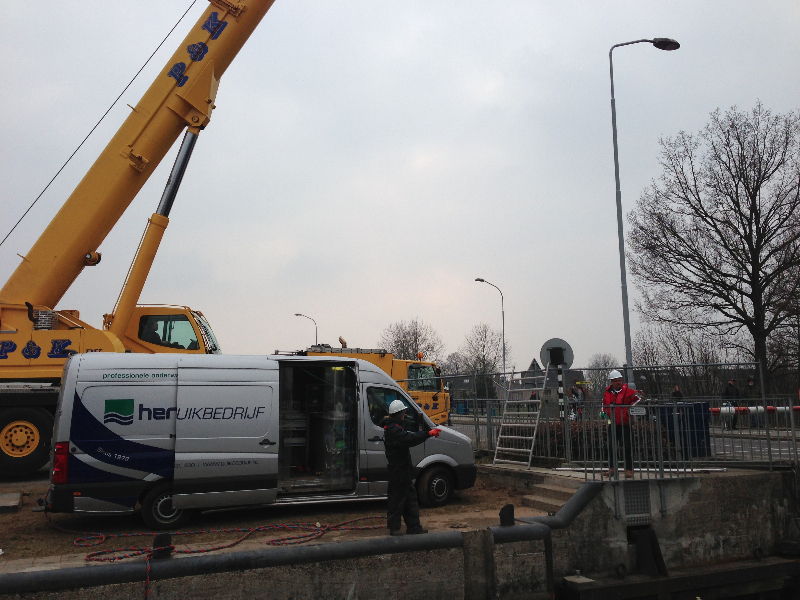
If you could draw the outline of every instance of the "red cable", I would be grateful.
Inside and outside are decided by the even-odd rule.
[[[386,525],[374,526],[347,526],[351,523],[364,520],[377,519],[385,519],[385,516],[367,516],[353,519],[332,525],[324,524],[319,526],[309,523],[262,525],[248,529],[242,528],[226,528],[220,529],[171,532],[170,535],[179,536],[219,533],[243,533],[245,534],[229,544],[199,549],[177,549],[172,545],[156,548],[121,548],[110,550],[100,550],[88,553],[85,557],[87,561],[110,562],[138,557],[144,555],[146,565],[145,600],[150,594],[150,558],[156,551],[169,549],[174,553],[187,554],[205,553],[235,547],[255,532],[282,530],[304,530],[312,532],[299,535],[273,539],[264,542],[268,545],[276,546],[302,544],[319,538],[329,531],[366,530],[384,529]],[[45,516],[48,524],[59,531],[78,534],[82,536],[74,540],[74,545],[80,547],[98,546],[110,538],[151,537],[159,534],[155,532],[110,534],[72,530],[57,525],[51,521],[49,514],[45,510]],[[101,555],[113,555],[106,557]]]

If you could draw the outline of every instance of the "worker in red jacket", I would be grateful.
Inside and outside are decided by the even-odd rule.
[[[625,472],[627,478],[633,478],[632,439],[629,412],[629,407],[640,400],[637,391],[628,387],[623,381],[622,374],[617,370],[612,370],[609,375],[610,384],[605,391],[603,398],[603,412],[614,422],[609,427],[608,437],[609,443],[610,467],[608,474],[609,477],[613,476],[617,467],[617,447],[622,445],[625,462]]]

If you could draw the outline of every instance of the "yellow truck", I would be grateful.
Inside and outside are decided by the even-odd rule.
[[[444,387],[440,370],[434,362],[423,361],[421,355],[418,361],[395,359],[392,353],[382,349],[336,348],[326,345],[316,345],[296,354],[307,356],[331,356],[363,359],[377,366],[383,370],[399,384],[436,424],[445,424],[449,421],[450,409],[450,393]]]
[[[202,313],[185,306],[140,306],[138,300],[169,220],[168,216],[199,133],[209,123],[221,77],[275,0],[211,0],[208,7],[37,241],[0,290],[0,475],[33,473],[48,461],[54,414],[64,362],[73,354],[87,352],[216,353],[220,351],[212,330]],[[102,329],[81,320],[79,311],[55,308],[85,267],[94,267],[102,260],[98,248],[182,132],[186,133],[157,210],[150,218],[114,310],[104,316]]]

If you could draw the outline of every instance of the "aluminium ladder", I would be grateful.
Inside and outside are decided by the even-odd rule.
[[[507,399],[503,405],[503,412],[496,442],[493,464],[509,464],[522,465],[530,469],[539,426],[544,392],[547,387],[550,363],[548,362],[542,375],[533,377],[534,380],[541,378],[541,386],[514,391],[522,391],[524,395],[529,392],[536,392],[538,397],[534,400],[528,399]],[[513,393],[509,391],[507,395]]]

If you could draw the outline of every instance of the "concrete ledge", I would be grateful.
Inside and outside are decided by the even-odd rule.
[[[564,578],[563,587],[581,600],[625,599],[661,595],[671,597],[675,594],[714,598],[724,598],[749,594],[757,594],[769,591],[795,589],[800,575],[800,561],[774,557],[758,561],[742,561],[694,568],[671,573],[669,577],[654,577],[642,575],[631,575],[624,579],[613,579],[593,580],[585,578]]]
[[[14,493],[10,493],[0,494],[0,512],[17,512],[22,504],[22,494],[18,492]]]
[[[358,558],[379,555],[458,548],[463,546],[462,532],[443,532],[414,536],[376,538],[347,542],[274,548],[252,551],[156,560],[151,561],[151,581],[174,578],[279,566]],[[124,564],[114,564],[90,569],[82,568],[72,568],[33,572],[0,574],[0,589],[5,593],[28,593],[41,591],[80,588],[144,581],[146,573],[142,561]]]

